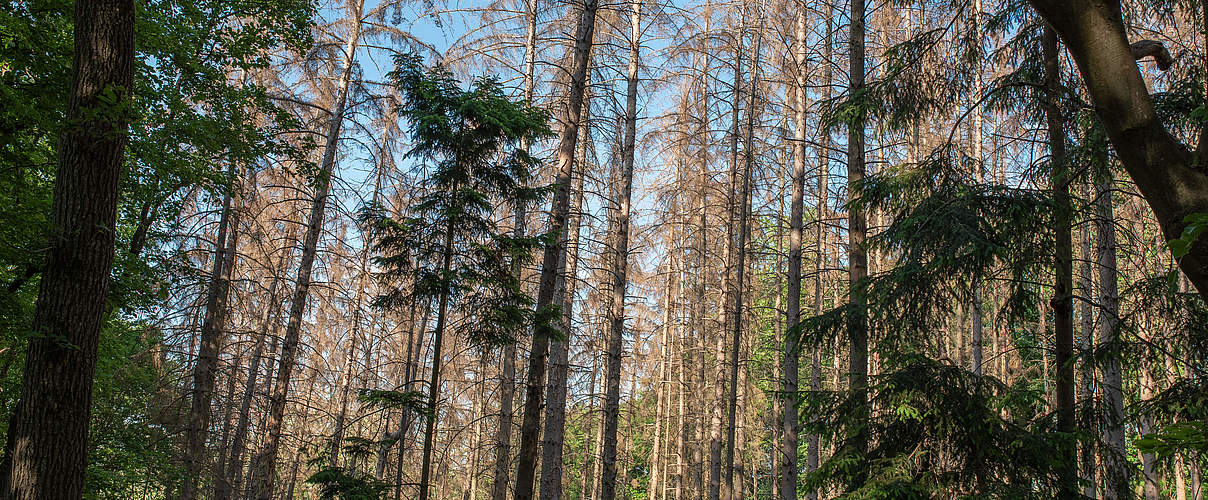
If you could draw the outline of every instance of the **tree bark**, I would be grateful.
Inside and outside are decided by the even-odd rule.
[[[1117,250],[1113,202],[1114,193],[1111,173],[1106,165],[1096,174],[1096,211],[1097,259],[1100,297],[1099,304],[1098,341],[1100,345],[1111,346],[1118,343],[1119,300],[1116,255]],[[1103,437],[1104,447],[1102,473],[1104,485],[1103,496],[1105,500],[1121,500],[1131,498],[1132,494],[1129,488],[1131,467],[1127,462],[1125,443],[1125,426],[1127,419],[1124,409],[1121,356],[1113,349],[1112,354],[1105,358],[1103,368],[1103,388],[1106,417],[1104,422]]]
[[[1050,153],[1051,173],[1050,185],[1056,206],[1054,217],[1055,235],[1055,283],[1051,304],[1054,314],[1054,359],[1056,367],[1055,394],[1058,432],[1072,434],[1075,429],[1075,408],[1073,352],[1072,255],[1070,178],[1065,151],[1066,137],[1063,118],[1059,105],[1060,80],[1059,47],[1056,33],[1046,26],[1042,42],[1045,62],[1045,74],[1047,93],[1045,105]],[[1058,498],[1073,499],[1080,495],[1077,485],[1077,448],[1067,442],[1061,449]]]
[[[1153,101],[1136,65],[1133,52],[1126,37],[1119,0],[1079,0],[1064,2],[1030,0],[1031,4],[1062,38],[1079,69],[1095,107],[1122,164],[1155,214],[1167,240],[1179,238],[1187,224],[1184,219],[1187,215],[1208,212],[1208,126],[1202,129],[1195,154],[1168,132],[1155,113]],[[1208,296],[1208,238],[1200,237],[1193,243],[1188,254],[1179,260],[1180,267],[1203,296]]]
[[[442,360],[442,347],[444,332],[447,321],[448,304],[450,299],[450,287],[446,284],[439,293],[437,317],[432,339],[432,367],[429,380],[426,422],[422,455],[421,474],[419,485],[419,500],[428,500],[430,493],[430,480],[436,429],[439,413],[437,406]],[[451,270],[453,256],[455,252],[454,243],[455,219],[450,217],[445,229],[443,248],[442,276],[448,276]],[[455,187],[450,193],[457,192]]]
[[[792,161],[792,190],[790,206],[789,233],[787,257],[787,284],[785,318],[785,331],[790,332],[800,322],[802,269],[803,223],[805,180],[805,156],[807,97],[808,89],[806,79],[807,52],[806,9],[801,9],[797,12],[794,53],[795,78],[794,127]],[[798,477],[798,404],[800,347],[797,334],[789,333],[784,340],[781,364],[782,390],[785,396],[782,405],[782,435],[780,466],[779,499],[784,500],[796,500]]]
[[[625,304],[627,280],[631,202],[635,156],[637,109],[638,68],[640,49],[641,0],[630,0],[630,43],[622,151],[622,162],[616,200],[618,206],[616,211],[612,268],[611,305],[608,316],[610,331],[606,354],[606,383],[604,413],[604,438],[602,454],[601,500],[615,500],[617,472],[616,470],[618,418],[619,414],[621,365],[624,339],[625,319]]]
[[[547,245],[544,252],[536,304],[538,312],[547,309],[554,303],[561,260],[564,256],[566,247],[566,232],[570,203],[571,179],[575,166],[575,152],[578,138],[597,11],[599,7],[599,0],[586,0],[581,13],[576,32],[570,83],[556,158],[557,174],[550,216],[550,232],[555,235],[553,242]],[[520,448],[515,478],[514,500],[532,500],[540,426],[540,417],[549,344],[552,326],[540,326],[534,329],[529,361],[524,412],[521,428]]]
[[[849,240],[848,244],[849,284],[849,315],[847,324],[849,340],[849,386],[854,412],[851,418],[856,430],[849,440],[849,446],[857,459],[864,460],[868,445],[867,422],[869,417],[868,396],[868,330],[865,298],[861,288],[863,280],[867,277],[867,254],[864,246],[867,235],[867,222],[862,209],[849,207]],[[849,95],[860,95],[865,84],[865,0],[851,0],[851,20],[849,40]],[[859,198],[862,193],[859,183],[865,179],[865,134],[866,116],[862,106],[858,104],[856,115],[848,124],[847,166],[849,200]]]
[[[37,298],[19,400],[11,421],[3,474],[3,497],[16,500],[81,498],[85,473],[93,382],[98,346],[115,249],[115,231],[118,191],[127,140],[127,111],[133,80],[135,6],[133,0],[80,0],[75,3],[73,71],[65,124],[58,148],[58,164],[50,216],[49,243]]]
[[[738,205],[738,230],[733,244],[737,252],[732,308],[730,349],[728,362],[729,372],[729,394],[726,426],[727,430],[725,463],[726,473],[725,487],[728,499],[742,498],[741,484],[735,484],[736,454],[739,448],[737,436],[738,418],[740,356],[743,344],[744,292],[747,287],[746,278],[746,267],[747,247],[750,232],[751,180],[754,161],[753,142],[756,95],[759,78],[757,73],[762,39],[761,34],[763,25],[761,21],[755,40],[755,50],[751,62],[752,76],[749,82],[744,155]],[[743,11],[740,34],[739,54],[743,46],[741,41],[746,31],[745,1],[742,6]],[[736,66],[736,82],[742,82],[740,75],[742,66],[740,57]],[[735,115],[737,118],[740,92],[735,92]],[[737,168],[737,134],[733,140],[735,162]],[[741,469],[740,460],[737,467]]]
[[[517,350],[515,341],[502,348],[499,393],[500,402],[497,429],[495,436],[495,461],[491,496],[491,500],[507,500],[508,472],[510,468],[512,428],[513,425]],[[524,77],[524,95],[526,103],[532,104],[535,85],[535,68],[537,8],[536,0],[530,0],[526,2],[527,8],[527,20]],[[527,222],[526,205],[522,202],[515,207],[514,226],[514,236],[519,239],[524,237]],[[512,271],[519,277],[525,271],[520,263],[516,263]],[[522,148],[527,152],[529,144],[525,143]]]
[[[551,340],[549,346],[549,370],[547,374],[547,392],[541,464],[540,499],[556,500],[562,497],[563,454],[566,416],[569,345],[572,328],[573,307],[580,247],[580,227],[582,219],[583,186],[584,175],[574,177],[574,198],[568,223],[568,237],[567,254],[562,263],[557,292],[562,310],[560,328],[565,338]],[[586,123],[587,109],[581,121]]]
[[[228,191],[224,195],[211,274],[206,296],[206,307],[200,334],[198,356],[194,366],[191,409],[189,414],[184,458],[185,471],[180,494],[181,500],[191,500],[197,497],[199,480],[206,455],[205,448],[210,422],[214,388],[216,380],[218,361],[225,335],[227,305],[230,287],[230,279],[234,265],[238,239],[238,216],[232,214],[232,193]],[[234,181],[234,165],[229,170]]]

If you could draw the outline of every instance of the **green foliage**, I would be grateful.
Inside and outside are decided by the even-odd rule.
[[[374,389],[360,389],[358,393],[358,400],[365,405],[382,409],[397,409],[418,414],[423,414],[427,412],[423,393],[419,391],[398,391]]]
[[[1186,255],[1190,252],[1192,246],[1198,238],[1202,237],[1205,232],[1208,232],[1208,213],[1197,213],[1187,215],[1183,220],[1186,225],[1180,237],[1169,241],[1168,243],[1175,258],[1180,258]]]
[[[803,412],[821,417],[806,426],[838,443],[837,452],[804,481],[810,487],[832,484],[845,491],[843,498],[956,498],[975,494],[982,498],[1051,498],[1061,464],[1054,461],[1060,446],[1071,446],[1075,438],[1054,432],[1052,419],[1044,410],[1044,391],[1025,381],[1012,386],[989,377],[980,377],[946,360],[926,357],[958,304],[969,304],[974,298],[970,284],[975,279],[1002,285],[1012,297],[997,314],[1011,324],[1023,323],[1035,317],[1038,297],[1033,285],[1051,258],[1051,235],[1034,228],[1047,227],[1056,208],[1044,191],[979,184],[973,178],[975,161],[943,147],[918,164],[884,169],[861,184],[863,195],[848,206],[884,212],[892,223],[867,241],[870,246],[895,257],[895,266],[856,284],[867,300],[867,306],[843,305],[805,321],[789,335],[800,334],[804,342],[820,348],[841,338],[854,315],[866,316],[873,332],[871,345],[880,358],[878,374],[869,379],[870,418],[857,422],[859,401],[849,392],[805,392]],[[1037,361],[1027,354],[1031,333],[1022,330],[1012,334],[1025,360]],[[864,455],[846,443],[860,432],[873,436]]]
[[[328,445],[317,447],[318,451],[307,460],[308,465],[318,469],[307,478],[306,482],[318,486],[320,497],[326,500],[375,500],[384,498],[393,485],[378,479],[372,474],[364,472],[352,466],[331,465],[330,445]],[[341,448],[341,456],[348,463],[363,463],[373,455],[375,449],[380,443],[376,441],[354,437],[344,439]]]
[[[179,482],[172,448],[179,422],[165,375],[171,362],[160,356],[160,334],[140,320],[171,288],[186,289],[199,278],[183,264],[178,245],[164,243],[182,228],[180,215],[188,203],[216,199],[232,187],[227,165],[254,168],[268,157],[301,157],[306,143],[289,144],[281,130],[298,128],[296,121],[269,97],[267,89],[254,73],[270,66],[269,54],[281,50],[303,51],[310,43],[310,25],[316,8],[311,0],[204,0],[192,1],[146,0],[137,2],[136,59],[132,101],[111,100],[98,113],[126,113],[132,117],[118,207],[117,250],[109,300],[111,308],[101,336],[95,377],[85,497],[90,498],[125,498],[153,496]],[[73,2],[62,0],[0,0],[0,221],[0,352],[0,422],[7,422],[20,390],[22,366],[43,263],[57,165],[56,142],[62,131],[71,80],[73,48]]]
[[[130,326],[122,322],[110,321],[99,345],[97,372],[95,377],[89,445],[89,464],[85,481],[85,498],[120,499],[135,497],[176,485],[182,472],[175,466],[172,431],[161,419],[164,414],[162,406],[172,399],[167,373],[162,369],[159,347],[161,340],[153,329]]]
[[[374,224],[376,262],[383,268],[382,277],[389,284],[410,283],[411,287],[394,286],[375,301],[375,305],[389,308],[445,296],[469,316],[458,329],[476,344],[488,346],[510,342],[534,320],[533,301],[522,289],[520,279],[513,271],[514,264],[528,262],[543,240],[541,236],[515,238],[496,224],[496,204],[532,203],[540,199],[548,189],[529,187],[538,161],[519,145],[549,134],[546,112],[512,101],[495,79],[478,79],[464,90],[449,72],[441,68],[425,68],[417,55],[398,56],[396,70],[389,75],[402,97],[398,115],[407,121],[414,145],[407,156],[415,161],[416,172],[422,179],[421,192],[401,218],[387,217],[382,207],[368,207],[363,216]],[[542,312],[539,318],[548,322],[552,315]]]

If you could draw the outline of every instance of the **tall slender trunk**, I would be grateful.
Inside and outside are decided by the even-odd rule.
[[[976,53],[973,67],[974,75],[972,79],[973,86],[971,98],[975,100],[973,106],[972,154],[975,168],[975,177],[979,183],[984,181],[984,166],[982,154],[983,126],[982,110],[980,101],[983,88],[981,45],[976,48]],[[983,337],[984,333],[981,276],[975,276],[972,283],[971,323],[972,321],[970,345],[971,368],[974,373],[980,376],[983,372]],[[975,0],[970,21],[972,26],[973,38],[979,45],[983,39],[981,18],[982,12],[982,0]]]
[[[555,195],[551,205],[550,230],[556,237],[545,247],[536,303],[537,311],[545,312],[554,304],[561,259],[565,257],[567,223],[569,214],[571,179],[575,166],[575,154],[581,119],[597,11],[599,7],[599,0],[586,0],[577,27],[572,60],[571,79],[556,158],[557,176],[555,183]],[[549,341],[554,325],[539,325],[534,329],[529,361],[524,412],[521,428],[520,450],[517,464],[514,500],[529,500],[533,497],[534,481],[540,429],[540,418]]]
[[[604,440],[602,453],[601,500],[611,500],[615,499],[617,474],[616,468],[618,419],[619,415],[621,366],[625,324],[625,300],[627,281],[631,203],[635,155],[637,110],[638,68],[640,54],[641,16],[641,0],[630,0],[630,43],[622,151],[622,164],[619,172],[616,215],[613,222],[615,227],[613,247],[611,301],[608,317],[610,328],[606,354],[606,380],[604,415]]]
[[[749,82],[744,155],[738,204],[736,240],[732,243],[737,253],[732,295],[733,299],[732,314],[729,324],[731,331],[729,359],[729,390],[726,426],[725,482],[726,498],[733,499],[742,497],[741,484],[735,484],[736,454],[739,448],[737,440],[740,354],[743,344],[744,292],[746,288],[746,267],[747,245],[750,230],[749,217],[751,201],[751,178],[754,160],[753,143],[756,94],[758,83],[758,68],[762,37],[762,18],[755,40],[755,49],[751,64],[753,74]],[[739,55],[744,50],[742,41],[746,31],[746,6],[743,2],[739,36]],[[737,144],[739,129],[734,127],[735,135],[732,139],[735,173],[737,173]],[[741,56],[736,60],[736,83],[742,82],[741,73],[742,69]],[[741,93],[736,90],[734,115],[737,119]]]
[[[516,343],[512,342],[505,346],[501,353],[501,365],[499,389],[499,411],[497,428],[495,436],[495,461],[491,495],[491,500],[507,500],[508,483],[510,466],[512,429],[513,425],[517,350]],[[526,39],[524,70],[524,97],[526,103],[532,104],[535,85],[534,70],[535,66],[537,9],[536,0],[526,1],[527,8]],[[514,223],[514,236],[519,239],[524,237],[527,221],[526,206],[524,202],[519,202],[515,208]],[[513,268],[513,273],[519,277],[525,270],[518,261]],[[527,152],[528,146],[527,139],[522,148]]]
[[[1097,258],[1099,285],[1099,345],[1114,346],[1118,341],[1119,302],[1116,254],[1117,249],[1113,203],[1114,192],[1111,170],[1104,164],[1096,174],[1096,212]],[[1104,446],[1102,475],[1104,484],[1103,494],[1104,500],[1121,500],[1131,498],[1130,483],[1130,466],[1127,461],[1125,442],[1126,415],[1124,409],[1121,358],[1113,349],[1103,362],[1103,391],[1106,416],[1104,421],[1103,438]]]
[[[667,270],[663,311],[662,334],[660,338],[661,353],[660,358],[658,376],[655,388],[656,401],[655,420],[655,432],[649,461],[651,473],[647,498],[658,500],[664,496],[661,488],[666,488],[666,468],[665,449],[663,445],[663,420],[670,402],[669,392],[666,388],[670,353],[672,312],[672,295],[674,290],[673,273],[674,262],[672,255]],[[663,404],[666,397],[667,405]]]
[[[477,500],[480,471],[480,465],[483,419],[477,417],[485,412],[486,360],[486,354],[484,353],[479,356],[478,370],[476,376],[478,388],[472,403],[471,413],[474,417],[474,429],[469,452],[471,456],[470,461],[470,485],[466,493],[469,500]]]
[[[206,307],[200,333],[198,357],[194,365],[191,409],[189,413],[184,457],[185,471],[180,493],[181,500],[191,500],[197,497],[199,480],[206,455],[205,448],[210,422],[214,388],[217,375],[218,357],[221,351],[225,332],[227,305],[230,287],[230,278],[235,259],[238,239],[238,216],[232,214],[232,187],[224,194],[210,279],[206,295]],[[230,177],[234,183],[235,166],[231,164],[229,171]]]
[[[1094,346],[1094,306],[1093,302],[1094,288],[1092,269],[1093,264],[1091,228],[1084,224],[1080,229],[1080,258],[1078,290],[1080,294],[1080,338],[1079,349],[1087,359],[1080,364],[1081,374],[1080,386],[1081,396],[1081,404],[1083,408],[1092,408],[1095,401],[1095,372],[1093,358],[1090,354]],[[1097,497],[1097,480],[1094,442],[1089,440],[1081,444],[1081,464],[1082,496],[1093,499]],[[1093,200],[1093,186],[1087,182],[1084,186],[1084,193]]]
[[[711,142],[709,92],[709,72],[711,68],[711,0],[706,0],[705,25],[702,52],[703,53],[702,74],[698,77],[700,114],[696,135],[701,142],[699,156],[700,161],[697,180],[696,237],[694,241],[695,266],[697,277],[696,281],[692,325],[696,338],[695,358],[697,369],[694,377],[699,391],[696,395],[697,414],[694,436],[692,481],[696,499],[704,498],[707,487],[705,481],[705,448],[706,406],[713,407],[704,396],[710,383],[718,383],[718,378],[710,381],[706,374],[707,349],[706,306],[707,277],[705,270],[708,235],[708,198],[710,179],[710,152]],[[712,444],[710,440],[710,460]]]
[[[85,474],[93,381],[98,346],[115,249],[115,229],[119,182],[122,173],[128,116],[107,111],[114,97],[126,104],[133,86],[135,6],[133,0],[80,0],[75,2],[73,71],[64,127],[58,145],[58,162],[50,218],[44,270],[40,282],[31,331],[38,333],[29,340],[19,401],[12,416],[0,482],[2,497],[15,499],[80,498]]]
[[[540,486],[540,499],[556,500],[562,497],[563,454],[566,414],[569,343],[572,330],[572,318],[580,245],[580,227],[582,219],[583,186],[584,174],[574,177],[574,198],[568,223],[568,237],[567,254],[563,261],[557,288],[561,309],[560,328],[565,338],[551,340],[549,346],[549,370],[547,374],[547,392],[542,450]],[[582,121],[586,123],[587,109]]]
[[[595,498],[594,494],[598,487],[598,470],[599,463],[598,458],[600,446],[596,443],[602,442],[602,425],[596,425],[593,410],[597,396],[597,374],[599,370],[599,360],[598,351],[594,339],[589,341],[587,351],[591,359],[591,368],[588,385],[588,402],[585,414],[587,421],[585,435],[585,452],[582,472],[581,495],[584,499]],[[587,432],[595,431],[590,437],[586,436]]]
[[[316,179],[315,196],[309,215],[304,238],[296,284],[290,308],[290,313],[282,344],[282,352],[271,397],[264,447],[254,460],[254,475],[250,478],[253,498],[263,500],[271,498],[275,481],[275,470],[290,381],[296,360],[302,322],[311,283],[312,273],[320,235],[324,221],[341,129],[346,107],[356,52],[359,43],[363,0],[358,0],[349,9],[352,25],[344,51],[345,62],[339,82],[336,101],[325,137],[325,143],[320,170]]]
[[[829,217],[828,211],[830,156],[831,135],[826,131],[820,131],[819,160],[815,222],[815,244],[817,249],[814,265],[814,316],[820,316],[823,312],[825,284],[823,271],[829,232],[825,226]],[[820,348],[814,348],[811,354],[810,390],[816,392],[822,390],[822,369],[821,362],[823,353]],[[807,453],[807,473],[812,473],[819,468],[821,454],[821,436],[813,432],[809,437],[809,443]],[[833,25],[832,20],[833,6],[828,2],[825,15],[824,59],[828,61],[833,58]],[[833,71],[830,64],[823,64],[823,100],[829,100],[831,95],[830,86],[833,80]],[[817,490],[809,490],[807,494],[807,500],[817,500],[818,496]]]
[[[1057,431],[1071,434],[1075,429],[1074,413],[1075,407],[1073,353],[1071,202],[1069,188],[1070,179],[1065,152],[1065,129],[1058,102],[1060,71],[1057,34],[1046,25],[1043,42],[1047,96],[1045,105],[1052,170],[1051,185],[1056,206],[1055,221],[1055,282],[1052,306],[1054,314],[1055,343]],[[1077,460],[1075,446],[1064,446],[1062,457],[1059,498],[1075,498],[1080,494],[1077,487]]]
[[[419,487],[419,500],[428,500],[430,492],[430,481],[436,430],[439,414],[437,404],[442,364],[442,343],[447,320],[448,305],[450,298],[449,286],[443,286],[439,294],[436,324],[432,334],[432,365],[429,382],[426,422]],[[446,224],[441,268],[443,275],[448,275],[452,268],[452,261],[454,253],[454,232],[456,228],[456,219],[451,216]],[[457,192],[455,187],[450,193]]]
[[[851,451],[857,460],[864,460],[868,445],[867,422],[869,417],[868,396],[868,324],[864,295],[861,290],[862,282],[867,276],[867,254],[864,246],[867,235],[867,222],[863,210],[849,206],[849,239],[848,248],[850,309],[848,313],[849,360],[849,383],[854,412],[851,416],[856,433],[850,438]],[[862,92],[865,82],[865,0],[851,0],[849,47],[849,75],[850,95],[857,95]],[[863,192],[859,184],[865,179],[865,134],[866,116],[863,108],[859,107],[855,117],[848,123],[847,160],[849,200],[859,198]],[[861,476],[866,477],[865,471]]]
[[[1161,490],[1157,460],[1156,455],[1152,452],[1141,451],[1140,455],[1142,468],[1142,495],[1145,500],[1158,500]],[[1157,385],[1152,358],[1159,354],[1147,347],[1143,350],[1139,365],[1140,377],[1139,384],[1140,388],[1139,395],[1142,402],[1151,401],[1157,391]],[[1142,341],[1144,345],[1152,345],[1155,339],[1155,331],[1153,322],[1147,312],[1142,312],[1140,324]],[[1144,435],[1154,432],[1154,423],[1152,414],[1144,413],[1139,417],[1138,434]]]
[[[739,161],[738,150],[738,140],[740,133],[740,115],[742,86],[742,75],[743,35],[746,31],[745,4],[740,9],[740,23],[739,34],[736,38],[734,73],[732,85],[731,121],[728,140],[731,157],[729,187],[726,199],[728,216],[722,259],[722,282],[718,311],[718,329],[715,336],[714,359],[716,366],[713,407],[710,434],[710,466],[708,500],[718,500],[722,498],[724,466],[723,449],[726,443],[723,435],[724,419],[723,413],[727,394],[725,383],[727,378],[725,366],[726,353],[725,346],[729,322],[734,317],[730,310],[730,299],[735,292],[732,263],[736,253],[735,237],[738,220]]]
[[[785,310],[785,331],[790,332],[784,340],[781,364],[782,390],[785,396],[782,406],[782,441],[781,446],[779,496],[780,500],[797,500],[798,465],[799,367],[800,352],[799,335],[791,333],[794,327],[800,322],[801,310],[803,223],[805,180],[805,155],[807,99],[806,67],[807,61],[807,18],[806,9],[800,9],[797,14],[794,53],[795,76],[794,127],[792,161],[793,165],[790,211],[787,268],[787,292]]]

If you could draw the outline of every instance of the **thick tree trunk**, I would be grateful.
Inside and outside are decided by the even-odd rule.
[[[1080,0],[1061,2],[1031,0],[1031,4],[1062,38],[1079,69],[1096,109],[1121,162],[1154,212],[1167,239],[1179,238],[1187,224],[1183,219],[1191,214],[1208,212],[1208,126],[1202,130],[1195,154],[1168,132],[1155,113],[1152,99],[1134,60],[1134,55],[1126,36],[1119,0]],[[1204,297],[1208,292],[1208,238],[1200,237],[1192,245],[1188,254],[1179,260],[1180,267]]]
[[[606,358],[604,421],[604,440],[602,453],[601,500],[614,500],[616,493],[617,473],[616,469],[621,367],[625,324],[625,302],[628,266],[631,201],[635,156],[639,51],[640,43],[641,0],[630,0],[630,43],[622,151],[622,165],[619,173],[614,235],[612,268],[611,305],[608,316],[610,331],[607,345]]]
[[[199,480],[206,457],[205,448],[210,422],[214,388],[217,375],[218,359],[225,336],[226,316],[231,276],[234,265],[238,239],[238,216],[232,214],[232,193],[228,191],[224,195],[211,274],[206,296],[206,307],[200,334],[200,347],[193,373],[192,401],[186,433],[186,447],[184,456],[185,472],[181,487],[180,499],[191,500],[197,497]],[[234,166],[231,171],[233,181]]]
[[[571,178],[575,168],[575,154],[581,119],[597,11],[599,7],[599,0],[586,0],[581,13],[576,32],[569,90],[556,157],[557,175],[555,182],[555,194],[551,207],[549,230],[555,235],[553,242],[547,245],[544,252],[536,304],[537,311],[547,311],[554,303],[561,260],[565,255],[571,188]],[[540,419],[549,342],[554,325],[539,325],[534,329],[528,369],[524,414],[521,426],[520,448],[515,478],[514,500],[531,500],[533,494],[540,426]]]
[[[1074,390],[1075,382],[1073,360],[1072,254],[1070,178],[1065,151],[1065,139],[1064,121],[1059,106],[1059,93],[1060,70],[1057,34],[1046,26],[1043,41],[1047,95],[1045,105],[1050,153],[1051,173],[1050,184],[1057,209],[1055,215],[1055,281],[1052,304],[1054,314],[1056,379],[1055,384],[1057,431],[1064,433],[1073,433],[1075,429],[1074,413],[1076,404]],[[1076,446],[1063,446],[1060,469],[1060,498],[1070,499],[1078,497]]]
[[[114,253],[117,198],[127,139],[126,128],[128,119],[122,107],[111,108],[114,95],[124,104],[130,97],[133,79],[135,6],[133,0],[80,0],[75,3],[73,73],[63,133],[60,138],[45,265],[40,282],[22,382],[21,397],[12,417],[2,474],[2,496],[16,500],[81,498],[85,472],[93,382],[98,346]]]
[[[358,0],[349,10],[351,28],[344,52],[344,65],[339,82],[335,104],[325,137],[324,150],[316,183],[314,199],[308,218],[296,283],[282,345],[282,352],[270,401],[269,417],[264,430],[265,441],[262,451],[255,457],[251,479],[252,497],[257,500],[268,500],[272,495],[275,481],[277,456],[292,372],[296,361],[303,317],[305,311],[318,244],[324,222],[342,124],[345,112],[360,33],[363,2]]]

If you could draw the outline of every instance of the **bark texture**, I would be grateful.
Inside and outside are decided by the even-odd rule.
[[[37,299],[19,402],[12,418],[6,451],[3,497],[13,499],[75,499],[81,496],[86,466],[93,381],[99,340],[114,255],[117,199],[127,137],[126,109],[133,79],[135,6],[133,0],[78,0],[74,12],[75,32],[72,80],[64,130],[60,140],[47,251]]]

